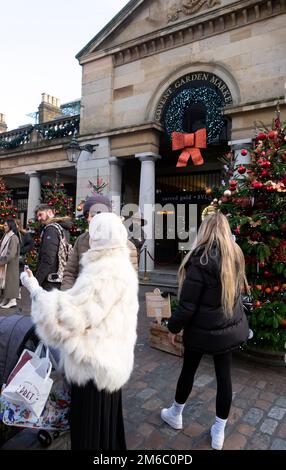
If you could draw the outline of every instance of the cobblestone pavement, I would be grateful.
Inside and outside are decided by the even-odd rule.
[[[216,380],[211,356],[204,356],[197,373],[192,393],[184,410],[183,419],[184,428],[180,431],[173,430],[160,419],[160,409],[171,404],[173,400],[177,381],[181,368],[182,358],[149,347],[149,321],[145,312],[145,291],[151,291],[150,287],[141,287],[140,292],[141,306],[139,320],[138,338],[135,356],[135,367],[130,381],[124,391],[124,408],[128,449],[201,450],[211,450],[209,432],[210,427],[214,420],[215,412]],[[286,368],[265,366],[234,357],[233,362],[233,401],[230,418],[226,427],[226,436],[224,448],[229,450],[250,449],[264,450],[268,449],[279,450],[286,450]]]
[[[209,430],[215,415],[216,381],[211,357],[206,356],[202,361],[198,370],[192,393],[185,408],[183,417],[184,427],[181,431],[173,430],[160,419],[160,409],[171,404],[174,397],[175,389],[182,362],[182,358],[149,347],[149,321],[146,316],[144,295],[146,291],[150,291],[151,287],[140,287],[140,307],[138,334],[135,356],[135,366],[131,378],[123,392],[125,426],[128,449],[151,450],[211,450],[210,443]],[[250,362],[235,356],[233,362],[233,403],[229,420],[227,425],[224,449],[231,450],[247,449],[262,450],[286,450],[286,368],[266,366]],[[10,441],[7,448],[12,449],[30,448],[35,450],[38,446],[35,437],[35,433],[25,430]],[[66,437],[61,441],[60,437],[54,442],[57,449],[68,449]],[[28,313],[29,307],[24,293],[24,311]],[[5,314],[1,308],[0,315]]]

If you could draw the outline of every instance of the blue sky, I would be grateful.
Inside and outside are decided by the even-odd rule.
[[[0,104],[0,113],[6,114],[6,122],[9,130],[34,121],[25,114],[36,111],[41,100],[41,93],[47,93],[59,99],[61,104],[80,98],[81,90],[81,69],[75,56],[128,2],[128,0],[50,0],[46,2],[39,0],[3,0],[1,4],[0,17],[0,51],[1,57]]]

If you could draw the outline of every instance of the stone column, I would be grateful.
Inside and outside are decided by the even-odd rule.
[[[111,157],[109,158],[110,172],[110,194],[109,192],[111,203],[112,201],[113,212],[120,215],[121,205],[121,197],[122,175],[122,167],[124,163],[123,158]]]
[[[26,172],[26,173],[29,177],[29,184],[28,203],[27,216],[27,220],[35,218],[34,217],[34,210],[37,205],[40,204],[41,200],[41,182],[40,178],[41,176],[38,172],[34,171]]]
[[[139,159],[141,163],[140,190],[139,195],[139,206],[141,214],[148,223],[144,225],[145,239],[144,247],[145,245],[148,251],[146,263],[146,271],[149,272],[154,270],[155,235],[154,219],[155,201],[155,162],[162,157],[150,152],[136,154],[135,157]],[[145,267],[144,250],[140,255],[139,271],[143,272]]]

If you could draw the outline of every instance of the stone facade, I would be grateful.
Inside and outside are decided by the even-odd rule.
[[[165,122],[162,117],[170,100],[180,88],[186,88],[188,82],[206,80],[223,95],[225,103],[224,114],[228,127],[226,133],[229,146],[240,156],[239,150],[246,145],[251,145],[251,140],[254,136],[254,121],[262,121],[267,125],[271,124],[276,103],[279,96],[282,114],[285,109],[284,93],[286,70],[285,50],[286,36],[285,24],[286,16],[286,3],[282,0],[246,0],[238,1],[224,0],[212,1],[194,0],[190,1],[178,0],[139,0],[128,3],[118,14],[77,56],[83,68],[82,105],[80,132],[82,136],[95,137],[99,142],[103,139],[110,151],[110,156],[118,158],[122,162],[125,188],[122,193],[123,202],[141,203],[147,191],[150,196],[149,174],[142,174],[145,160],[135,158],[136,163],[129,162],[136,157],[162,154],[162,160],[156,159],[154,165],[156,175],[171,175],[171,170],[165,160],[171,156],[164,146]],[[215,148],[210,145],[207,161],[202,167],[186,168],[185,174],[220,170],[220,165],[217,159],[223,146],[215,153]],[[118,194],[118,182],[123,180],[117,170],[110,180],[110,194]],[[108,159],[97,161],[104,174],[108,175]],[[181,170],[174,167],[172,177],[183,174]],[[148,250],[154,254],[154,248],[149,243]],[[126,194],[134,199],[127,200]],[[133,171],[127,171],[131,164]],[[138,193],[134,188],[139,185]]]

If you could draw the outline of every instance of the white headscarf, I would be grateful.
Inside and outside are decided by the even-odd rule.
[[[127,248],[127,232],[124,226],[120,217],[113,213],[101,213],[94,216],[91,221],[89,225],[89,237],[90,235],[89,244],[91,249],[98,251],[113,249],[118,248]]]

